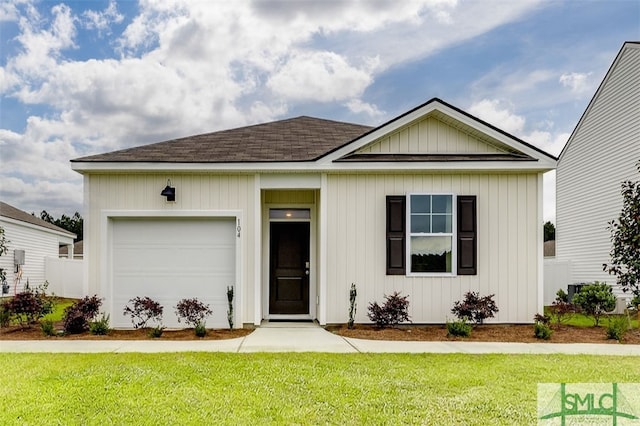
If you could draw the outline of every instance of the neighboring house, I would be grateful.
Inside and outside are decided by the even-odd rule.
[[[149,295],[165,306],[165,325],[177,326],[173,308],[179,299],[197,297],[214,307],[207,326],[224,327],[227,323],[226,286],[235,287],[236,326],[260,324],[263,319],[309,319],[323,324],[347,322],[350,285],[357,284],[357,322],[370,322],[366,316],[368,304],[396,291],[408,296],[413,323],[443,323],[452,316],[450,308],[470,290],[494,295],[500,311],[494,321],[502,323],[528,323],[542,308],[542,206],[542,174],[555,168],[556,158],[440,100],[436,98],[376,128],[308,117],[300,117],[169,141],[72,160],[72,168],[85,176],[85,231],[88,293],[101,295],[115,327],[131,327],[130,320],[121,313],[130,298]]]
[[[555,240],[552,240],[544,242],[543,249],[543,254],[545,258],[554,258],[555,256]]]
[[[73,252],[72,256],[69,256],[69,246],[64,246],[60,247],[59,254],[59,258],[68,258],[72,257],[74,259],[79,260],[83,260],[83,241],[78,241],[73,244]]]
[[[568,270],[569,284],[602,281],[615,284],[616,278],[603,270],[603,264],[610,262],[611,234],[607,227],[609,222],[618,218],[622,207],[621,183],[626,180],[639,180],[639,175],[636,166],[640,160],[640,42],[627,42],[622,47],[561,153],[558,161],[556,203],[556,261],[565,263]],[[623,295],[621,289],[616,285],[613,290],[619,295]]]
[[[0,226],[4,229],[9,251],[0,257],[0,267],[6,271],[6,282],[9,286],[7,294],[12,295],[23,290],[28,281],[31,288],[42,285],[45,281],[45,259],[49,257],[58,258],[60,248],[64,246],[73,247],[73,241],[76,235],[3,202],[0,202]]]

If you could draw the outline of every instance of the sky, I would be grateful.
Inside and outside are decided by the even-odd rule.
[[[477,0],[262,1],[194,0],[62,1],[11,0],[0,2],[0,200],[37,215],[42,209],[57,217],[83,211],[82,176],[70,169],[70,159],[159,141],[303,115],[377,126],[436,96],[552,154],[558,156],[625,40],[640,40],[640,0],[577,1]],[[555,220],[555,171],[545,174],[544,220]]]

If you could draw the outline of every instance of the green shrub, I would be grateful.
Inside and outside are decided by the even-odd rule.
[[[205,337],[207,333],[206,327],[204,323],[198,323],[195,327],[194,332],[197,337]]]
[[[5,302],[0,302],[0,327],[7,327],[10,325],[11,317],[11,313],[5,308],[4,303]]]
[[[553,332],[552,331],[548,324],[546,324],[542,322],[536,322],[534,325],[534,336],[539,339],[549,340]]]
[[[370,303],[368,309],[368,318],[375,323],[377,328],[384,328],[388,326],[396,327],[396,326],[405,321],[410,321],[410,317],[408,313],[408,307],[409,305],[408,296],[400,296],[399,292],[394,292],[393,294],[385,296],[385,302],[383,306],[379,306],[376,302]]]
[[[27,284],[24,291],[17,294],[13,297],[3,302],[3,307],[4,311],[3,316],[9,316],[9,322],[13,319],[19,323],[22,327],[27,327],[31,324],[35,324],[43,317],[53,311],[55,303],[55,297],[46,295],[46,290],[49,283],[45,281],[43,285],[31,290]]]
[[[151,329],[150,329],[148,333],[149,337],[153,338],[157,338],[161,337],[163,333],[164,327],[160,326],[157,326]]]
[[[44,320],[40,322],[41,329],[42,331],[45,336],[53,336],[57,335],[57,332],[54,325],[54,322],[50,320]]]
[[[621,341],[624,335],[628,329],[628,319],[624,316],[616,316],[612,317],[609,317],[606,333],[607,339],[609,339]]]
[[[483,324],[484,320],[488,318],[493,318],[495,313],[499,311],[498,307],[493,299],[494,294],[489,295],[484,297],[480,297],[478,292],[467,292],[463,301],[456,301],[451,311],[459,319],[471,320],[476,324]]]
[[[448,337],[452,336],[461,337],[470,337],[472,330],[472,326],[463,319],[458,320],[449,322],[448,320],[446,324],[447,332]]]
[[[97,315],[102,302],[96,295],[91,297],[87,296],[82,299],[77,301],[73,304],[65,309],[63,321],[64,323],[64,331],[69,334],[79,334],[89,329],[89,324]]]
[[[109,315],[103,314],[99,320],[89,322],[89,330],[91,334],[96,335],[106,335],[110,332],[109,323]]]
[[[573,298],[573,303],[580,308],[587,314],[593,316],[594,320],[594,325],[598,327],[600,318],[605,312],[609,312],[615,309],[616,299],[612,292],[611,288],[608,284],[595,281],[594,283],[584,286]]]

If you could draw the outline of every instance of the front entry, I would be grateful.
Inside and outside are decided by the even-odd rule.
[[[286,315],[309,314],[309,293],[310,227],[309,222],[270,222],[270,280],[269,303],[269,314],[280,315]]]

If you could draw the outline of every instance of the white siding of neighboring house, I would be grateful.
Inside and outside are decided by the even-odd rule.
[[[594,97],[560,157],[557,169],[556,260],[571,262],[570,282],[580,282],[605,281],[614,284],[616,278],[603,271],[603,264],[608,262],[611,247],[610,232],[607,228],[608,222],[618,217],[622,207],[621,182],[625,180],[636,180],[640,178],[635,166],[640,159],[640,44],[625,46]]]
[[[0,257],[0,267],[6,270],[7,282],[10,286],[10,295],[23,290],[27,280],[32,289],[41,285],[46,281],[45,270],[45,257],[51,257],[58,258],[59,248],[59,242],[62,241],[68,244],[72,244],[73,238],[61,234],[41,227],[10,219],[0,218],[0,225],[5,231],[5,237],[8,241],[8,252]],[[25,250],[25,263],[22,267],[22,279],[17,283],[14,263],[14,250]]]
[[[169,214],[173,211],[196,211],[241,210],[245,212],[244,221],[241,225],[242,251],[241,255],[244,267],[241,276],[235,278],[252,284],[243,286],[241,316],[244,322],[253,322],[254,312],[254,294],[253,290],[255,234],[252,227],[254,220],[253,212],[257,210],[255,206],[255,191],[253,175],[215,175],[207,173],[195,174],[172,173],[124,174],[92,174],[85,177],[85,196],[90,198],[84,202],[89,208],[84,219],[84,257],[88,261],[87,280],[88,294],[98,294],[105,271],[101,269],[104,265],[101,259],[105,259],[103,250],[107,236],[103,235],[102,212],[106,210],[151,211],[159,211]],[[168,178],[176,189],[176,202],[166,202],[160,193],[167,183]],[[236,286],[241,286],[243,282],[237,282]]]
[[[358,293],[358,306],[356,322],[370,322],[366,316],[368,303],[375,301],[382,302],[384,295],[397,291],[409,296],[411,317],[414,323],[442,323],[453,316],[450,311],[455,301],[461,300],[467,291],[478,291],[482,295],[493,294],[500,310],[493,322],[531,323],[538,308],[539,262],[542,262],[542,219],[538,203],[541,180],[537,173],[519,174],[397,174],[393,175],[373,174],[328,175],[327,213],[327,281],[327,323],[341,323],[347,320],[350,284],[356,282]],[[410,192],[455,193],[459,195],[476,195],[478,220],[478,274],[474,276],[444,277],[410,277],[386,275],[386,195],[403,195]]]

